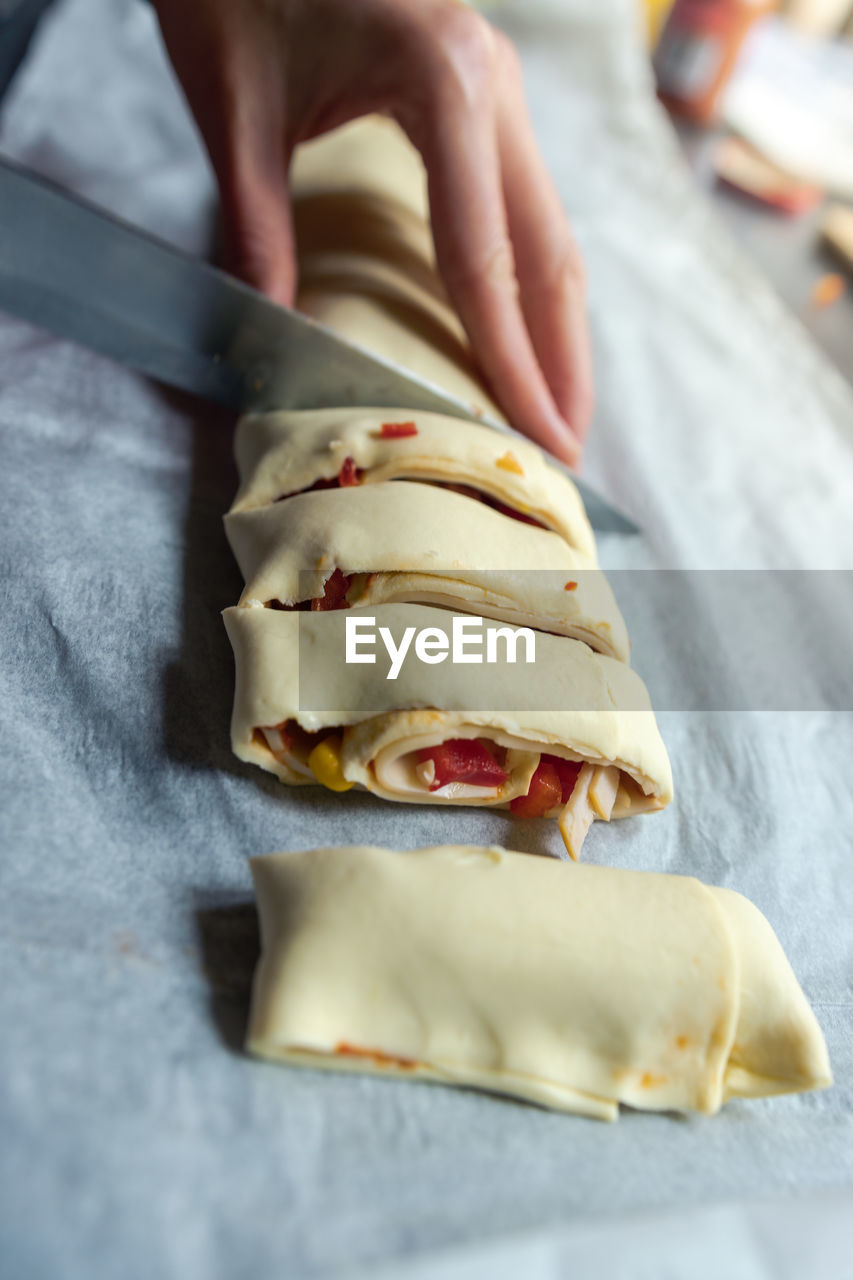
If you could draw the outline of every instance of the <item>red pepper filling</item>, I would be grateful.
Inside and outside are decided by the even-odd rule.
[[[311,611],[327,611],[348,608],[347,593],[352,581],[352,575],[344,575],[340,568],[336,568],[325,583],[323,596],[312,599],[310,605]]]
[[[378,433],[379,438],[388,439],[396,439],[412,437],[418,435],[418,430],[414,421],[405,421],[407,422],[387,423],[383,423]]]
[[[487,493],[469,485],[453,483],[435,482],[446,488],[465,496],[470,497],[487,505],[501,514],[514,519],[520,522],[542,528],[548,527],[534,517],[505,504],[498,499]]]
[[[420,749],[417,753],[419,763],[433,761],[435,772],[434,780],[428,790],[435,791],[451,782],[459,782],[477,786],[497,788],[506,782],[509,776],[486,746],[477,739],[450,739],[435,747]]]
[[[338,474],[338,483],[340,487],[351,487],[359,484],[362,473],[362,469],[356,468],[353,456],[347,456],[344,461]]]
[[[347,455],[337,475],[329,479],[320,479],[306,489],[297,492],[304,493],[341,487],[350,487],[360,484],[364,469],[356,467],[354,458]],[[297,494],[293,493],[279,495],[276,501],[282,501]]]
[[[334,1051],[337,1055],[370,1059],[378,1065],[394,1065],[401,1068],[411,1070],[416,1068],[418,1064],[416,1060],[389,1054],[379,1049],[370,1049],[352,1045],[347,1042],[339,1042],[335,1047]]]
[[[531,780],[527,795],[517,797],[510,802],[510,809],[517,816],[523,818],[539,818],[559,804],[566,804],[571,797],[581,767],[580,763],[567,761],[552,755],[543,754]]]

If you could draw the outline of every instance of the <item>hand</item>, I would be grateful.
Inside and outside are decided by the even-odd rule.
[[[565,460],[576,465],[592,411],[592,379],[582,262],[534,137],[525,102],[520,66],[512,44],[475,12],[453,0],[155,0],[165,43],[207,146],[219,183],[229,268],[284,305],[293,303],[296,270],[288,182],[289,161],[296,144],[374,110],[394,116],[419,150],[426,165],[437,263],[480,365],[510,422]]]

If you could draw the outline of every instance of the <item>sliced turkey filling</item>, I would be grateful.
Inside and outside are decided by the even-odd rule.
[[[305,731],[295,720],[287,720],[275,726],[265,726],[256,731],[279,763],[307,780],[315,781],[333,791],[347,791],[354,785],[344,777],[341,762],[341,729],[325,729],[314,732]]]
[[[454,492],[487,505],[501,514],[520,522],[547,529],[552,527],[531,514],[506,503],[495,495],[473,485],[448,481],[438,477],[425,476],[413,467],[410,473],[393,477],[400,480],[415,480]],[[365,483],[366,468],[357,467],[353,457],[347,455],[336,477],[319,479],[306,488],[279,495],[274,501],[279,502],[304,493],[330,489],[351,487]]]
[[[503,746],[484,738],[459,738],[420,748],[386,761],[374,761],[374,771],[385,786],[415,798],[418,790],[434,794],[437,799],[456,801],[484,799],[490,795],[493,803],[507,803],[515,816],[526,819],[556,816],[566,848],[572,859],[577,859],[588,831],[596,818],[609,822],[623,778],[620,768],[573,761],[551,754]]]
[[[576,860],[594,820],[610,821],[622,787],[621,808],[633,808],[637,799],[644,799],[637,785],[616,766],[597,765],[501,743],[484,737],[450,738],[402,752],[381,751],[373,763],[374,774],[385,789],[401,799],[422,800],[429,796],[443,802],[506,805],[518,819],[556,817],[567,852]],[[342,761],[344,728],[305,731],[294,719],[273,726],[264,726],[256,731],[278,762],[303,777],[335,791],[349,790],[354,784],[344,776]]]
[[[313,748],[324,736],[323,732],[317,733],[310,733],[304,730],[292,719],[273,726],[263,726],[255,730],[255,738],[261,743],[265,744],[278,762],[304,778],[313,779],[313,774],[307,763],[308,758]]]
[[[402,796],[414,799],[423,798],[425,792],[442,801],[496,804],[506,803],[525,790],[535,768],[536,754],[522,749],[503,746],[487,738],[451,738],[423,746],[394,757],[380,758],[374,762],[374,770],[385,786]]]

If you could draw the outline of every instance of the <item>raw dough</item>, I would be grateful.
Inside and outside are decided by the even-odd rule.
[[[522,439],[509,439],[489,428],[439,415],[400,409],[339,409],[287,412],[245,416],[238,425],[235,448],[241,483],[231,511],[236,512],[266,505],[286,495],[308,489],[318,481],[336,478],[348,457],[363,471],[362,484],[401,479],[438,481],[472,486],[533,518],[558,533],[576,550],[595,561],[594,537],[577,489],[567,475],[550,465],[538,447]],[[382,423],[413,421],[418,434],[387,439],[381,436]]]
[[[252,859],[261,922],[262,956],[255,978],[247,1046],[257,1054],[299,1065],[351,1069],[472,1086],[611,1121],[621,1102],[640,1109],[714,1112],[731,1097],[750,1098],[827,1087],[832,1077],[822,1033],[769,924],[754,906],[732,891],[707,887],[692,878],[583,866],[491,848],[456,846],[397,853],[370,847],[324,849]]]
[[[421,605],[386,605],[382,609],[305,613],[233,607],[222,614],[235,653],[236,681],[231,747],[240,759],[260,765],[290,784],[315,782],[309,769],[300,770],[276,757],[259,729],[294,721],[308,733],[342,728],[341,765],[345,779],[389,800],[500,806],[525,793],[541,752],[604,766],[617,765],[623,776],[612,817],[616,818],[663,808],[673,796],[670,764],[642,681],[628,666],[595,653],[581,642],[537,634],[535,665],[425,665],[417,660],[405,661],[396,681],[388,680],[382,663],[354,668],[343,663],[345,617],[372,616],[399,637],[407,626],[449,628],[449,612]],[[474,788],[448,795],[429,791],[413,776],[411,752],[455,737],[488,739],[518,753],[511,784],[498,794]],[[305,693],[323,688],[322,708]]]
[[[581,639],[608,655],[627,661],[629,650],[627,631],[605,576],[593,560],[572,549],[558,534],[513,520],[471,498],[437,486],[407,481],[388,481],[370,485],[306,492],[262,508],[237,512],[226,517],[226,533],[246,582],[240,601],[243,605],[276,601],[288,605],[323,595],[324,584],[334,569],[377,576],[361,586],[360,604],[375,604],[428,599],[462,610],[524,623],[545,631]]]
[[[426,195],[425,171],[418,154],[395,122],[371,115],[332,132],[297,149],[290,178],[299,258],[298,308],[356,343],[407,368],[478,408],[503,417],[477,373],[461,322],[449,302],[435,266]]]

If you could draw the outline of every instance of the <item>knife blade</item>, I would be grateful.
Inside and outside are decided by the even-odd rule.
[[[411,372],[360,347],[300,313],[275,304],[255,290],[205,262],[180,251],[4,158],[0,158],[0,307],[22,319],[92,349],[168,385],[242,412],[275,409],[309,409],[346,405],[431,411],[479,422],[516,437],[515,429]],[[637,524],[555,458],[550,459],[578,485],[593,527],[600,532],[637,533]]]

